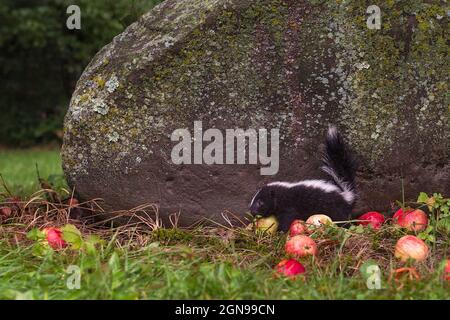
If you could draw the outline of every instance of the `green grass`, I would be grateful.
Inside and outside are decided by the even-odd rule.
[[[240,230],[233,230],[230,237],[215,229],[200,228],[195,230],[159,229],[153,232],[148,231],[131,237],[98,230],[83,231],[84,239],[91,232],[103,235],[104,242],[97,244],[96,249],[54,251],[38,242],[26,239],[25,234],[30,228],[16,221],[15,224],[0,224],[0,299],[450,299],[450,282],[443,282],[441,262],[449,250],[448,236],[439,236],[437,246],[431,244],[432,253],[428,261],[417,266],[421,279],[417,281],[402,280],[401,285],[388,280],[391,271],[402,266],[391,254],[396,240],[405,233],[389,226],[379,232],[356,229],[331,228],[323,238],[336,240],[337,244],[333,248],[319,247],[320,261],[303,260],[307,270],[306,279],[291,280],[274,276],[273,268],[284,256],[285,235],[263,236]],[[37,162],[42,178],[61,182],[60,154],[56,151],[0,151],[0,170],[12,192],[27,195],[38,189],[35,167]],[[359,270],[360,262],[375,258],[382,270],[381,290],[368,289],[365,279]],[[71,275],[66,272],[71,264],[81,269],[81,288],[70,290],[66,284]],[[343,244],[349,244],[352,238],[354,243],[348,248]]]
[[[41,178],[48,180],[60,187],[65,186],[61,164],[59,150],[0,150],[0,171],[11,192],[18,195],[25,196],[29,195],[39,189],[36,167],[37,164]],[[0,187],[0,192],[3,191],[3,187]]]
[[[346,277],[334,267],[314,268],[313,264],[306,262],[308,273],[306,280],[294,280],[274,277],[272,269],[273,255],[269,247],[260,251],[258,259],[247,265],[238,263],[248,259],[249,253],[242,248],[235,248],[231,245],[199,245],[191,241],[170,245],[155,241],[140,248],[119,248],[111,242],[102,246],[95,253],[78,252],[48,253],[42,256],[36,256],[32,246],[14,246],[0,241],[0,299],[26,298],[43,299],[450,299],[450,285],[444,284],[439,273],[428,274],[420,281],[405,281],[403,289],[397,289],[398,285],[387,281],[387,274],[382,279],[382,289],[372,290],[367,288],[365,279],[360,275]],[[66,271],[70,265],[77,265],[81,271],[80,289],[68,289],[66,284],[70,276]]]

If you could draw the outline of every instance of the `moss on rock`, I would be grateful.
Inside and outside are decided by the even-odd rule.
[[[194,120],[203,120],[203,127],[232,128],[281,128],[281,159],[287,163],[298,162],[298,170],[281,168],[280,179],[291,174],[300,175],[322,139],[323,132],[330,123],[336,123],[342,129],[362,159],[362,171],[367,173],[362,181],[363,192],[373,178],[381,175],[398,177],[414,165],[432,166],[424,175],[440,167],[444,174],[431,185],[436,186],[449,176],[448,157],[450,134],[450,111],[446,97],[448,90],[448,22],[447,9],[437,1],[387,1],[380,5],[382,13],[382,30],[369,30],[366,25],[366,8],[371,4],[366,1],[222,0],[166,0],[131,26],[98,53],[83,74],[74,93],[65,122],[63,156],[64,168],[70,184],[84,197],[103,197],[115,208],[135,204],[144,199],[155,200],[156,187],[128,201],[116,200],[118,193],[92,187],[86,182],[95,175],[105,185],[116,178],[130,190],[135,182],[127,182],[130,175],[157,176],[155,184],[163,174],[142,171],[146,166],[172,172],[177,170],[170,162],[171,132],[178,128],[191,128]],[[247,186],[237,207],[241,208],[256,186]],[[203,212],[212,208],[220,211],[225,207],[219,203],[192,210]],[[178,203],[201,200],[169,198]],[[164,191],[167,184],[163,177],[159,187]]]

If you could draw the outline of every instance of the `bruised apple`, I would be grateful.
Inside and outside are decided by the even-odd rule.
[[[297,235],[286,241],[285,250],[288,255],[296,257],[302,257],[310,255],[317,256],[317,246],[314,240],[308,236],[302,235]]]
[[[311,216],[306,220],[306,225],[309,232],[312,232],[323,225],[331,225],[333,222],[331,218],[326,215],[320,214],[316,214]]]
[[[407,235],[399,239],[395,247],[395,257],[400,259],[401,261],[405,262],[410,259],[420,262],[426,259],[428,255],[429,249],[423,240],[411,235]]]
[[[294,278],[298,275],[302,274],[306,272],[305,268],[301,263],[294,259],[285,259],[280,262],[275,268],[276,272],[287,277]]]
[[[375,229],[380,229],[385,220],[384,216],[381,213],[373,211],[374,212],[368,212],[362,215],[357,219],[359,220],[358,224],[366,226],[366,225],[370,225]]]
[[[428,224],[428,218],[424,211],[417,209],[405,209],[401,208],[394,214],[393,219],[396,224],[410,231],[422,231],[426,229]]]
[[[58,250],[56,249],[61,249],[67,246],[66,242],[63,238],[63,233],[60,229],[52,227],[48,228],[43,229],[43,233],[45,234],[47,242],[53,249]]]
[[[306,233],[307,229],[304,221],[296,219],[296,220],[293,221],[289,229],[289,236],[292,237],[297,235]]]
[[[256,231],[263,232],[271,233],[271,234],[275,233],[278,229],[279,224],[275,216],[268,216],[270,217],[257,219],[255,223],[255,227]]]

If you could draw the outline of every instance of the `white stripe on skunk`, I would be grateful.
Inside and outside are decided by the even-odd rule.
[[[355,198],[353,191],[344,189],[344,191],[333,183],[324,180],[320,180],[304,180],[292,183],[288,182],[272,182],[267,185],[270,186],[279,186],[287,188],[291,188],[297,186],[302,186],[319,189],[323,191],[328,193],[333,192],[338,192],[348,203],[352,203]],[[254,199],[252,199],[252,203],[253,201]]]

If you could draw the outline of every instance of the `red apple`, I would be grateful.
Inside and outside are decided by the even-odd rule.
[[[375,229],[380,229],[385,220],[384,216],[381,213],[373,211],[374,212],[368,212],[362,215],[357,219],[360,220],[365,220],[363,221],[358,222],[358,224],[363,225],[370,225]]]
[[[399,208],[395,213],[393,216],[393,220],[395,221],[399,221],[398,220],[403,214],[403,208]],[[406,212],[410,212],[414,210],[412,209],[406,209],[405,213]]]
[[[283,275],[287,277],[294,278],[298,275],[306,272],[305,268],[301,263],[294,259],[290,259],[286,260],[286,259],[280,262],[275,268],[277,273]]]
[[[289,229],[289,236],[292,237],[300,234],[304,234],[307,230],[304,221],[296,219],[296,220],[293,221]]]
[[[66,241],[62,238],[63,234],[63,233],[60,229],[52,227],[48,228],[43,229],[43,232],[46,236],[47,243],[54,249],[57,250],[57,249],[61,249],[67,246],[67,245]]]
[[[446,265],[444,271],[444,278],[446,281],[450,281],[450,259],[447,259]]]
[[[393,218],[394,222],[400,226],[410,231],[422,231],[426,229],[428,224],[428,218],[424,211],[417,209],[408,209],[404,210],[401,208],[394,214]]]
[[[303,257],[309,255],[315,256],[317,253],[317,246],[314,240],[308,236],[302,235],[297,235],[287,240],[285,247],[287,254],[292,256],[299,257]]]
[[[9,207],[1,207],[0,210],[0,216],[2,216],[6,218],[8,218],[12,213],[12,209]]]
[[[411,235],[407,235],[399,239],[395,247],[395,257],[399,258],[401,261],[405,262],[410,259],[420,262],[426,259],[428,255],[429,249],[425,242],[420,239],[416,237]]]

